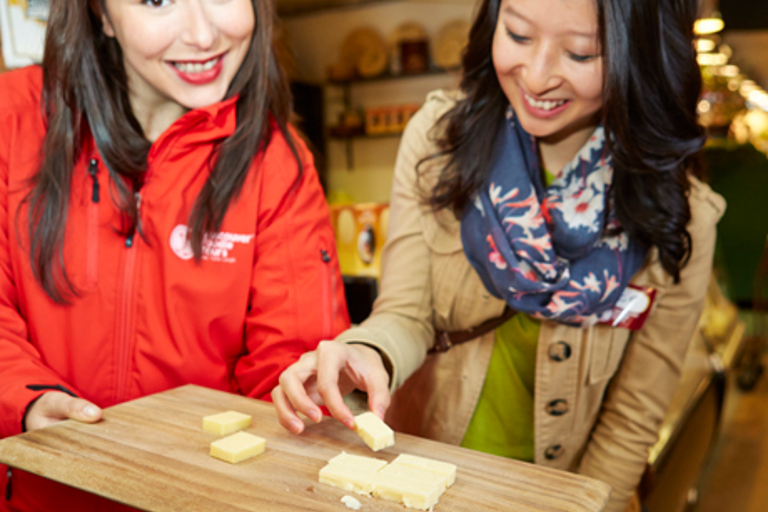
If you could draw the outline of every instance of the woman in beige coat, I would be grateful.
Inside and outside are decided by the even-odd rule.
[[[680,375],[682,363],[702,309],[711,267],[716,224],[724,209],[723,200],[693,176],[704,137],[694,114],[701,83],[691,40],[696,1],[633,0],[628,10],[617,0],[485,0],[479,9],[463,59],[461,92],[431,94],[404,134],[397,161],[391,199],[390,231],[382,260],[381,292],[369,319],[305,356],[283,374],[273,396],[282,425],[297,434],[304,428],[295,411],[320,420],[319,404],[325,404],[333,416],[352,428],[353,418],[341,396],[356,388],[368,393],[368,407],[400,431],[585,474],[609,483],[613,490],[607,510],[623,511],[637,485]],[[641,38],[650,39],[647,45],[628,44]]]

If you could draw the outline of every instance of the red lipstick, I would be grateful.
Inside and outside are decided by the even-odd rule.
[[[202,64],[205,62],[209,62],[214,59],[209,59],[206,61],[175,61],[180,64],[185,65],[185,70],[180,69],[173,62],[169,64],[171,67],[182,80],[193,85],[204,85],[212,82],[217,79],[223,68],[223,62],[225,55],[223,54],[214,58],[217,62],[209,69],[198,72],[189,70],[190,64]]]

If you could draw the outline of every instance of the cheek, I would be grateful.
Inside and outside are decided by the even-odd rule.
[[[587,72],[583,74],[577,82],[579,84],[577,91],[580,97],[596,109],[602,106],[603,83],[602,74],[602,66],[596,65]]]
[[[170,30],[166,23],[160,26],[150,23],[144,23],[136,26],[123,33],[123,37],[118,39],[124,54],[147,58],[159,57],[163,55],[168,48],[174,43],[176,36],[174,30]]]
[[[497,74],[500,77],[506,73],[511,68],[509,51],[506,47],[504,39],[501,35],[501,30],[497,29],[494,35],[492,43],[492,61]]]
[[[239,0],[233,2],[230,8],[217,11],[218,25],[221,31],[234,41],[250,41],[255,25],[255,17],[252,4],[250,0]]]

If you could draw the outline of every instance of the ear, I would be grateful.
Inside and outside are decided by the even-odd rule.
[[[102,24],[102,30],[107,37],[115,37],[114,29],[109,20],[106,11],[105,0],[88,0],[89,7],[93,14],[97,18],[101,18]]]
[[[102,29],[105,35],[109,37],[115,37],[115,32],[110,22],[106,12],[102,12],[101,18],[102,20]]]

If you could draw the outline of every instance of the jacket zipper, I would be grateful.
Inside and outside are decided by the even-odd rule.
[[[136,240],[136,228],[126,238],[125,242],[126,252],[123,272],[122,291],[119,297],[117,329],[118,353],[117,366],[117,382],[115,399],[117,403],[124,401],[127,393],[131,360],[131,352],[133,328],[135,322],[133,309],[134,303],[135,270],[137,257]],[[137,225],[140,214],[141,195],[136,191]]]
[[[326,249],[321,249],[321,258],[324,264],[322,289],[324,305],[323,326],[324,339],[331,339],[333,322],[333,314],[336,308],[335,303],[335,284],[331,270],[331,259],[330,255]]]
[[[86,275],[87,281],[87,286],[90,288],[95,287],[97,282],[98,258],[98,227],[99,213],[100,187],[98,179],[98,161],[95,159],[91,159],[88,169],[88,173],[92,179],[92,184],[91,203],[88,210],[87,261],[87,271]]]

